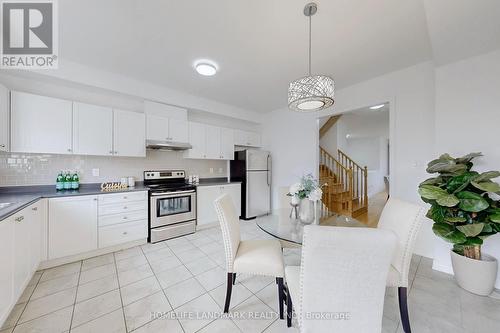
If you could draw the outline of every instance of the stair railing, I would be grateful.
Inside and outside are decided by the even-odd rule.
[[[368,175],[368,171],[366,166],[362,167],[351,159],[348,155],[343,152],[342,150],[338,149],[338,160],[343,166],[347,168],[352,169],[352,176],[353,192],[351,197],[358,200],[359,203],[357,208],[367,207],[368,205],[367,181]]]
[[[323,189],[324,194],[322,199],[323,203],[323,208],[327,210],[327,213],[330,213],[330,208],[333,202],[332,192],[348,192],[352,199],[353,187],[352,189],[353,181],[353,169],[347,168],[343,165],[334,157],[321,147],[320,148],[320,183],[328,183],[328,187]],[[352,209],[352,202],[350,203],[348,209]],[[322,172],[324,176],[321,176]]]

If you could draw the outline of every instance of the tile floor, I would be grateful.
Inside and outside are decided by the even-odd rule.
[[[223,305],[225,289],[224,255],[221,235],[218,228],[212,228],[184,237],[152,245],[148,244],[38,272],[11,313],[0,333],[40,332],[134,332],[138,333],[151,332],[297,332],[296,328],[287,329],[285,321],[277,319],[277,290],[273,278],[239,276],[233,291],[231,310],[233,314],[254,314],[259,317],[251,319],[242,315],[230,319],[217,317]],[[412,259],[409,303],[413,332],[500,332],[500,300],[475,296],[459,289],[450,276],[432,270],[430,260],[416,256]],[[395,289],[387,289],[383,321],[383,333],[401,333]],[[260,238],[266,237],[253,222],[245,222],[241,227],[243,239]],[[287,264],[299,264],[300,250],[285,249],[285,260]],[[166,317],[157,319],[162,313]]]

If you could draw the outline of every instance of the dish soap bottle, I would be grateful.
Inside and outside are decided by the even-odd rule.
[[[70,172],[71,171],[66,171],[66,173],[64,177],[64,189],[67,190],[71,189],[72,185],[71,187],[72,178]]]
[[[77,173],[78,172],[75,172],[72,177],[72,181],[71,186],[72,184],[71,188],[75,190],[79,188],[79,177]]]
[[[59,191],[64,189],[64,178],[63,173],[64,172],[60,171],[56,179],[56,190]]]

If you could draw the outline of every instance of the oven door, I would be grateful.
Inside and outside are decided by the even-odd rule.
[[[151,226],[152,228],[188,221],[196,219],[196,191],[183,191],[181,192],[175,192],[166,194],[158,194],[152,193],[150,200],[150,208]]]

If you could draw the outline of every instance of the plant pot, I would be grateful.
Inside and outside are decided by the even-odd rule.
[[[482,260],[475,260],[458,254],[450,250],[451,254],[452,263],[455,279],[460,287],[472,293],[482,296],[488,296],[493,291],[497,275],[498,263],[496,259],[486,254],[482,253]]]

